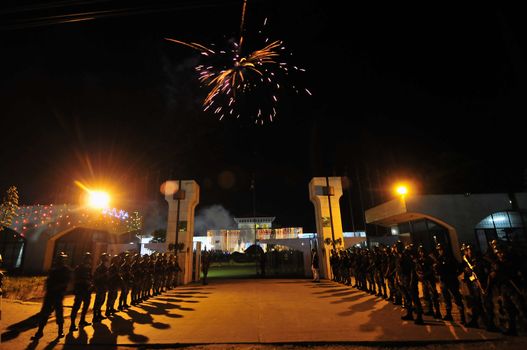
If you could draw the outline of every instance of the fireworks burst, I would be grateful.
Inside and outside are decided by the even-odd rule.
[[[253,51],[246,55],[242,55],[243,34],[238,41],[233,43],[227,50],[215,50],[195,42],[186,42],[169,38],[164,38],[172,42],[186,46],[198,51],[207,58],[208,64],[200,64],[194,68],[198,72],[200,84],[210,90],[203,102],[203,111],[211,111],[221,119],[228,116],[238,118],[243,115],[253,118],[256,123],[264,124],[264,120],[273,121],[277,114],[278,104],[282,95],[286,92],[286,88],[290,87],[297,93],[301,92],[293,85],[288,84],[291,71],[305,72],[305,70],[288,64],[285,60],[286,54],[286,48],[281,40],[270,41],[268,37],[264,39],[264,47]],[[246,1],[244,3],[240,32],[243,33]],[[306,94],[311,95],[310,90],[302,89]],[[264,28],[267,23],[267,19],[264,20]]]

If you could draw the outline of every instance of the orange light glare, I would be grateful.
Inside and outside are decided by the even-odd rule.
[[[396,192],[400,195],[406,195],[408,193],[408,189],[407,187],[403,185],[400,185],[396,187]]]
[[[110,199],[110,197],[108,193],[100,191],[90,191],[89,194],[88,198],[88,202],[89,206],[94,208],[97,209],[104,209],[109,207]]]

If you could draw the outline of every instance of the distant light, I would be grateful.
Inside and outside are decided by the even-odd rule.
[[[102,214],[111,216],[121,220],[125,220],[129,218],[129,213],[123,210],[118,210],[115,208],[109,209],[111,208],[105,208],[102,210]]]
[[[171,196],[175,194],[178,190],[179,189],[179,185],[178,181],[166,181],[161,185],[160,190],[161,193],[166,196]]]
[[[508,218],[502,214],[493,214],[492,216],[492,220],[495,222],[503,222],[508,221]]]
[[[100,191],[90,191],[89,194],[88,202],[89,206],[90,206],[97,209],[101,209],[108,208],[110,200],[110,197],[108,193]]]
[[[366,237],[366,232],[364,231],[356,231],[352,232],[343,232],[343,237],[347,238],[356,237]]]

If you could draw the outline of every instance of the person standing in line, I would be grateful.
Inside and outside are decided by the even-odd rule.
[[[111,259],[111,263],[107,273],[108,278],[107,291],[108,291],[106,305],[106,309],[105,316],[108,317],[116,313],[118,311],[114,308],[117,298],[119,289],[120,289],[122,284],[122,280],[121,276],[119,272],[121,263],[121,259],[118,255],[114,255]]]
[[[4,272],[4,271],[0,269],[0,293],[0,298],[2,295],[2,291],[3,281],[5,277]],[[1,267],[3,263],[3,259],[1,253],[0,256],[0,267],[1,269]]]
[[[142,274],[141,261],[142,258],[141,255],[136,253],[133,258],[133,260],[130,266],[131,286],[131,305],[137,305],[140,301],[140,296],[142,279],[141,274]]]
[[[101,309],[105,301],[108,288],[108,268],[106,265],[109,259],[107,253],[102,253],[99,264],[96,269],[94,273],[94,285],[96,294],[93,309],[93,323],[97,323],[102,321],[102,320],[107,318],[102,315]]]
[[[178,258],[177,253],[175,256],[174,254],[174,259],[175,267],[173,283],[173,288],[175,288],[178,286],[179,278],[179,273],[183,271],[178,262]]]
[[[313,248],[312,251],[312,262],[311,266],[313,275],[313,282],[320,282],[319,269],[319,258],[318,253],[316,248]]]
[[[210,265],[211,259],[210,252],[206,250],[202,252],[201,261],[201,265],[203,276],[202,282],[203,286],[208,284],[207,279],[208,272]]]
[[[437,285],[437,281],[433,267],[434,262],[430,256],[426,254],[426,252],[423,246],[419,244],[418,253],[416,260],[416,271],[422,286],[423,296],[428,311],[423,315],[432,316],[436,319],[442,319],[439,300],[439,294],[436,287]]]
[[[442,320],[453,321],[451,310],[452,310],[452,297],[459,310],[460,316],[460,324],[465,325],[466,323],[464,305],[460,291],[459,292],[460,286],[458,276],[461,272],[461,265],[455,258],[448,254],[443,244],[438,243],[436,247],[438,254],[435,264],[435,273],[439,278],[441,291],[446,307],[446,314]]]
[[[330,267],[332,274],[332,280],[338,282],[339,280],[338,263],[338,257],[337,253],[335,249],[333,249],[331,250],[330,261]]]
[[[133,284],[133,277],[131,273],[131,267],[130,260],[131,262],[131,257],[129,253],[125,253],[120,266],[119,271],[122,280],[121,283],[122,283],[121,292],[119,297],[118,310],[121,311],[129,308],[129,305],[127,304],[128,296],[130,290]]]
[[[64,337],[63,326],[64,322],[63,313],[63,301],[70,278],[71,273],[71,269],[65,264],[68,257],[63,251],[57,257],[56,264],[57,265],[50,270],[46,283],[46,291],[40,315],[38,330],[32,338],[32,340],[37,340],[43,336],[43,330],[49,318],[54,309],[56,317],[56,322],[58,326],[58,338]]]
[[[84,327],[92,324],[88,322],[85,319],[91,300],[91,294],[93,289],[92,266],[92,257],[90,252],[86,252],[84,255],[83,262],[74,269],[74,291],[75,297],[73,307],[71,313],[71,318],[70,333],[78,330],[75,319],[82,303],[81,319],[80,320],[79,327]]]
[[[471,313],[471,319],[466,326],[470,328],[478,328],[479,326],[478,320],[481,319],[484,321],[486,320],[485,313],[483,306],[483,300],[484,288],[482,284],[482,280],[486,281],[487,279],[480,277],[484,276],[484,272],[481,259],[475,254],[471,245],[469,244],[463,244],[461,249],[463,273],[463,280],[468,290],[468,294],[467,298]]]
[[[507,328],[502,333],[506,335],[514,336],[518,335],[517,330],[517,318],[527,314],[527,309],[520,287],[521,285],[518,280],[518,266],[514,264],[509,252],[502,246],[496,246],[495,252],[496,260],[492,265],[488,280],[488,284],[487,288],[495,288],[502,298],[502,304],[506,314],[507,324]]]

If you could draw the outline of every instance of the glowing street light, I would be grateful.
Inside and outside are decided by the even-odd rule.
[[[93,208],[98,209],[104,209],[109,207],[110,197],[108,193],[101,191],[89,191],[88,194],[88,205]]]
[[[395,190],[397,194],[401,195],[402,196],[406,195],[408,193],[408,189],[407,186],[403,185],[398,185]]]

